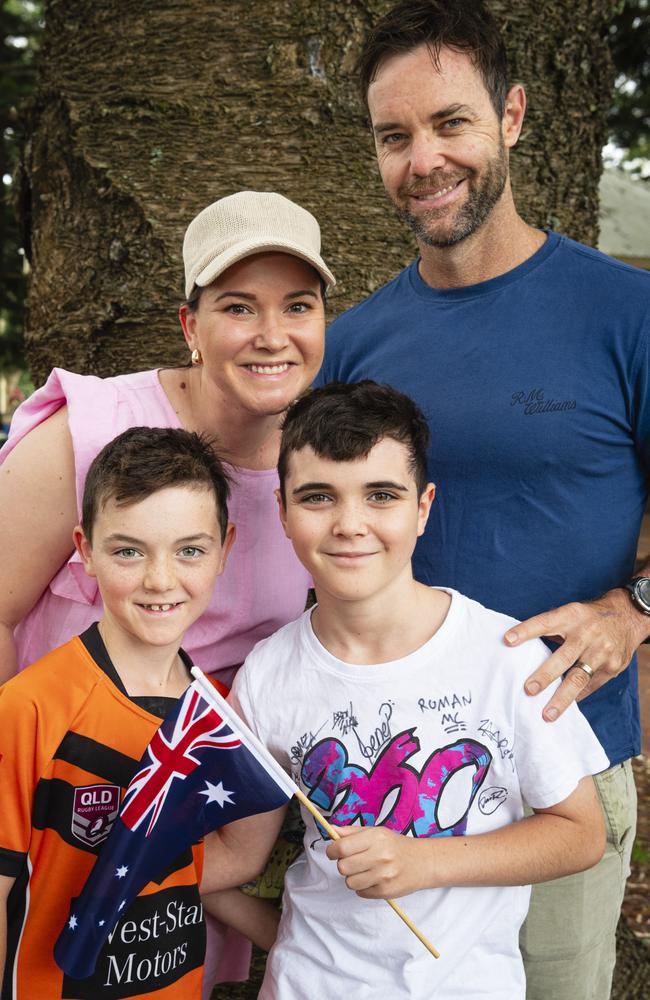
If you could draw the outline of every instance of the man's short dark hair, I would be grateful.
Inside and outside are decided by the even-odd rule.
[[[297,400],[289,409],[284,419],[278,465],[281,495],[284,503],[286,480],[290,455],[308,446],[320,457],[339,462],[345,462],[366,457],[374,446],[386,437],[406,445],[409,456],[409,467],[415,479],[419,497],[428,483],[426,453],[430,437],[427,423],[422,413],[412,399],[388,385],[381,385],[368,379],[355,383],[334,382],[309,392]]]
[[[425,44],[430,50],[434,66],[438,67],[440,50],[448,48],[467,53],[481,77],[499,119],[503,117],[508,86],[508,75],[506,51],[501,34],[493,17],[481,0],[402,0],[376,22],[365,43],[357,63],[359,85],[362,99],[366,105],[368,90],[376,75],[381,63],[387,58],[412,51]]]
[[[111,499],[119,506],[134,504],[163,489],[178,486],[211,490],[214,496],[223,543],[228,525],[228,507],[229,487],[228,478],[209,438],[193,432],[171,428],[134,427],[125,431],[107,444],[94,459],[87,474],[82,503],[82,522],[85,535],[92,543],[92,532],[98,512]]]

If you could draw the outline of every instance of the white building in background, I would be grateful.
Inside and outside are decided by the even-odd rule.
[[[600,201],[599,219],[600,227],[599,249],[630,264],[650,270],[650,181],[633,180],[620,169],[606,168],[603,172],[599,187]]]

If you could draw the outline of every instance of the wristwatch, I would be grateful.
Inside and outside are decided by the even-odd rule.
[[[650,617],[650,578],[643,576],[635,576],[625,583],[624,587],[628,592],[632,602],[638,611]],[[650,643],[650,635],[643,642],[645,644]]]
[[[650,577],[640,576],[635,576],[623,585],[629,592],[632,602],[639,611],[650,616]]]

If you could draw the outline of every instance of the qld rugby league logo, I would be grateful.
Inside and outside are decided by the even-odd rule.
[[[71,829],[74,836],[87,845],[94,846],[102,842],[107,838],[119,812],[120,794],[120,786],[107,784],[98,784],[75,788]]]

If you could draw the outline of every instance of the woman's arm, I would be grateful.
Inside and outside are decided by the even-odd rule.
[[[0,984],[2,983],[6,959],[7,933],[7,900],[12,887],[16,879],[8,876],[0,875]]]
[[[3,553],[0,595],[0,683],[16,673],[17,663],[13,629],[32,609],[47,586],[72,551],[72,531],[78,519],[76,499],[74,456],[67,418],[67,408],[63,407],[32,431],[19,443],[0,467],[0,536]]]
[[[602,811],[592,778],[582,778],[573,793],[562,802],[548,809],[536,810],[534,815],[493,831],[471,836],[439,837],[417,839],[400,835],[384,827],[354,827],[340,828],[341,839],[327,846],[327,856],[338,862],[338,869],[349,888],[366,898],[390,898],[402,896],[420,889],[454,886],[490,886],[523,885],[546,881],[589,868],[599,861],[605,848],[606,836]]]

